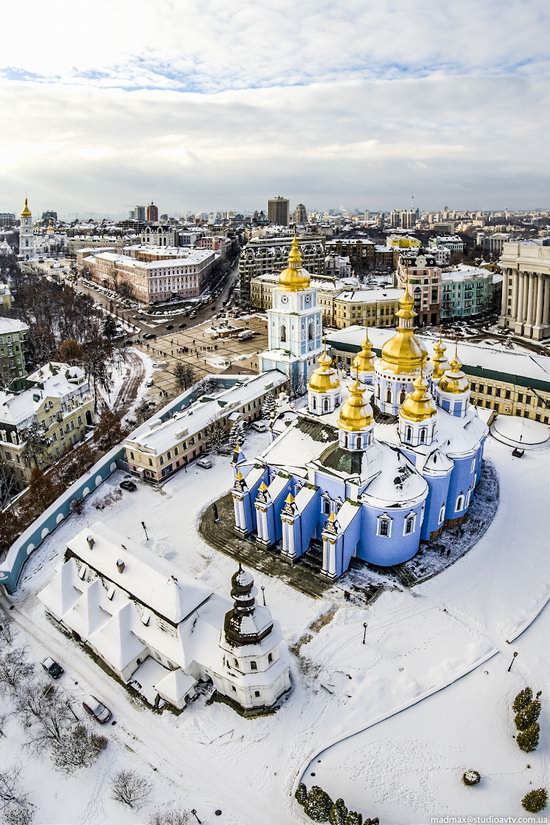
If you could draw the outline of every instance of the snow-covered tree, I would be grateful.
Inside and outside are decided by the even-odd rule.
[[[539,700],[535,699],[515,714],[515,723],[518,730],[524,730],[539,719],[541,708],[541,704]]]
[[[42,423],[34,422],[21,431],[21,441],[23,444],[21,451],[21,457],[24,463],[29,467],[33,464],[37,468],[46,461],[48,454],[47,449],[50,441],[46,435],[46,428]]]
[[[331,825],[346,825],[348,810],[342,798],[338,798],[333,804],[329,812],[328,820]]]
[[[513,703],[513,709],[515,713],[519,712],[531,702],[533,698],[533,693],[531,687],[527,687],[519,692],[516,696]]]
[[[213,416],[210,420],[208,426],[208,442],[211,447],[218,452],[227,440],[227,433],[223,417],[219,416]]]
[[[277,407],[276,401],[274,395],[270,391],[265,397],[262,404],[262,416],[268,420],[271,420],[275,415]]]
[[[299,804],[303,806],[307,799],[308,794],[306,785],[304,783],[300,783],[297,788],[295,793],[295,797]]]
[[[0,641],[3,649],[12,645],[14,638],[14,626],[10,616],[5,611],[0,609]]]
[[[346,821],[346,825],[363,825],[363,818],[361,813],[352,811],[349,811],[347,817]],[[371,822],[375,822],[372,819]]]
[[[121,770],[113,777],[112,784],[112,798],[128,806],[133,809],[139,809],[146,804],[152,790],[152,785],[147,779],[136,772],[132,770]]]
[[[534,751],[537,747],[539,743],[540,728],[539,724],[535,722],[517,734],[516,741],[521,750],[528,753]]]
[[[168,810],[157,809],[149,818],[149,825],[189,825],[189,823],[196,822],[189,811],[175,810],[174,809]]]
[[[522,805],[525,810],[531,813],[539,813],[545,809],[548,801],[548,794],[546,788],[540,788],[531,791],[524,796],[522,800]]]
[[[238,421],[231,428],[229,435],[229,445],[233,450],[237,444],[240,446],[245,442],[245,436],[244,425],[242,421]]]
[[[307,799],[304,805],[304,811],[314,822],[325,822],[328,820],[329,812],[333,804],[332,800],[328,794],[318,786],[312,786],[308,793]]]
[[[34,671],[34,665],[28,659],[26,651],[21,648],[17,648],[0,655],[0,690],[3,688],[13,692],[18,685],[23,684],[30,679]]]
[[[53,756],[56,767],[68,773],[80,768],[90,766],[109,742],[105,737],[90,730],[82,723],[77,723],[67,728],[60,741],[53,744]]]
[[[13,765],[0,771],[0,812],[2,815],[2,821],[9,825],[28,825],[32,822],[34,810],[34,805],[29,801],[28,796],[21,788],[20,779],[21,767],[18,765]]]

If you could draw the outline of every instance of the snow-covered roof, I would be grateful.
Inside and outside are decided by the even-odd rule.
[[[211,596],[212,591],[190,578],[180,575],[178,579],[173,575],[171,566],[164,560],[157,557],[134,541],[119,534],[102,523],[98,522],[78,533],[68,544],[68,550],[102,575],[173,624],[177,624]]]
[[[109,262],[141,269],[152,270],[182,266],[199,265],[215,257],[215,253],[208,249],[192,248],[185,248],[181,247],[179,257],[162,260],[146,261],[142,261],[126,255],[109,252],[101,252],[97,253],[93,256],[95,260]]]
[[[215,418],[221,415],[227,416],[236,409],[253,401],[271,390],[275,390],[288,380],[283,374],[275,370],[271,370],[238,383],[214,396],[205,396],[206,400],[199,400],[164,422],[154,424],[147,430],[141,431],[134,438],[127,441],[125,446],[130,449],[134,448],[158,454],[163,453],[178,441],[201,431]]]
[[[9,334],[26,331],[29,329],[28,325],[17,319],[8,318],[0,317],[0,335]]]
[[[337,442],[338,436],[335,428],[320,421],[306,416],[300,415],[275,439],[259,457],[260,460],[274,467],[280,467],[303,477],[307,477],[307,463],[318,458],[326,449],[329,445]]]
[[[358,289],[341,293],[337,296],[338,300],[353,303],[375,303],[388,300],[397,301],[403,296],[403,289],[392,288],[384,289],[380,288],[376,289],[366,289]]]
[[[76,391],[84,393],[88,390],[88,384],[84,379],[84,372],[76,367],[59,364],[60,370],[56,372],[51,370],[51,365],[44,366],[31,375],[28,380],[36,383],[36,385],[16,394],[0,391],[0,423],[11,424],[15,426],[21,426],[35,415],[41,408],[46,399],[58,399],[62,401],[66,398],[74,395]]]

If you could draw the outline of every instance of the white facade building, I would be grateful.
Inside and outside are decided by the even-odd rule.
[[[32,221],[32,213],[28,205],[28,200],[26,196],[23,209],[20,214],[19,247],[19,258],[23,260],[28,260],[34,257],[34,237]]]

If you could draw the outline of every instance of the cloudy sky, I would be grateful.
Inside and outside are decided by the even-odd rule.
[[[264,0],[93,0],[27,0],[3,5],[0,22],[0,211],[18,210],[27,191],[35,214],[50,207],[64,214],[94,212],[124,215],[133,204],[154,200],[163,211],[264,208],[267,197],[280,193],[311,208],[352,207],[377,209],[409,206],[412,193],[419,208],[485,208],[550,206],[550,0]]]

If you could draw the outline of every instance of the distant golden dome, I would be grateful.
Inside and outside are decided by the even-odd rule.
[[[398,374],[415,372],[421,369],[428,357],[427,351],[423,343],[417,339],[414,333],[413,319],[417,316],[414,310],[414,300],[409,290],[408,281],[403,295],[399,301],[399,309],[395,315],[400,319],[395,334],[383,345],[381,353],[381,366],[383,370],[388,370]]]
[[[56,231],[55,230],[53,226],[53,224],[50,220],[50,222],[47,228],[47,232],[48,234],[52,234]]]
[[[449,368],[439,380],[438,387],[440,391],[453,394],[460,394],[469,390],[469,382],[462,370],[462,365],[455,349],[455,355],[450,364]]]
[[[368,332],[367,332],[360,351],[355,357],[352,364],[353,369],[358,373],[366,373],[374,371],[374,356],[372,352],[372,346],[368,336]]]
[[[364,430],[373,423],[373,411],[371,406],[364,398],[364,390],[359,383],[357,377],[354,382],[350,385],[350,396],[342,405],[339,417],[337,423],[338,428],[351,432],[356,432]]]
[[[25,199],[24,206],[20,214],[21,217],[32,217],[32,213],[28,205],[28,200],[26,196]]]
[[[434,400],[428,391],[428,385],[421,374],[413,382],[413,391],[407,395],[400,408],[400,415],[409,421],[418,422],[425,420],[434,416],[437,412],[437,408]]]
[[[432,379],[439,379],[444,373],[447,360],[445,354],[446,348],[440,338],[439,340],[434,346],[434,355],[432,359],[433,365]]]
[[[340,388],[340,380],[335,369],[332,366],[332,359],[326,351],[326,344],[324,349],[318,360],[319,366],[313,372],[309,380],[308,385],[309,389],[316,392],[326,392]]]
[[[279,287],[289,291],[299,291],[310,286],[310,274],[302,268],[302,256],[297,238],[298,237],[294,236],[288,258],[288,267],[281,272],[279,276]]]

